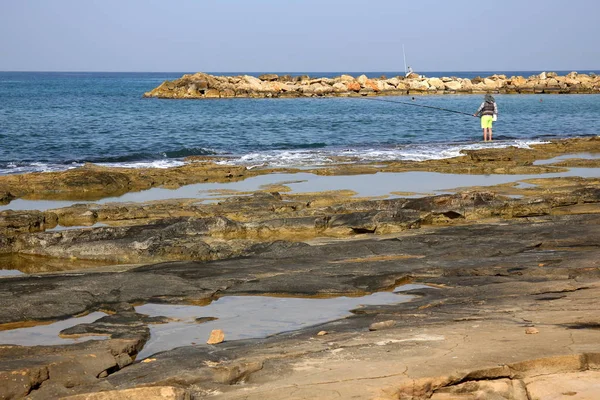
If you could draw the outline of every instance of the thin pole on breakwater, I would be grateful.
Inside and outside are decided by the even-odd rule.
[[[361,99],[366,100],[377,101],[391,103],[406,105],[421,107],[426,108],[439,110],[454,113],[466,115],[473,117],[474,115],[472,114],[454,110],[438,107],[431,106],[409,102],[396,101],[384,99],[361,97]]]
[[[404,65],[404,71],[406,77],[407,71],[407,65],[405,51],[405,47],[403,43],[402,47],[403,51]]]

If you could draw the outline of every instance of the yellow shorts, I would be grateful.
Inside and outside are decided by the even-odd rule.
[[[481,117],[481,128],[483,129],[490,128],[491,130],[493,121],[493,116],[489,115],[485,115]]]

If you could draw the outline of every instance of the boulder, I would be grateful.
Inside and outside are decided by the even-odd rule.
[[[360,83],[356,81],[351,81],[353,82],[347,82],[346,85],[349,91],[355,91],[357,92],[361,90],[361,87]]]
[[[261,91],[263,82],[259,79],[255,77],[247,75],[243,76],[244,81],[248,87],[250,91]]]
[[[201,94],[199,93],[196,85],[195,84],[191,84],[188,88],[187,91],[188,95],[193,96],[197,96]]]
[[[234,90],[230,89],[224,89],[221,93],[221,97],[228,98],[235,97],[236,94]]]
[[[268,81],[270,82],[266,82],[262,85],[263,89],[262,90],[264,91],[276,93],[282,91],[282,84],[278,82],[272,81]]]
[[[305,89],[304,93],[313,93],[317,95],[322,95],[327,94],[333,92],[333,88],[332,87],[328,85],[324,85],[320,83],[313,83]]]
[[[420,91],[426,91],[428,90],[430,86],[426,80],[421,81],[417,80],[409,80],[408,82],[407,80],[409,90]]]
[[[484,86],[484,89],[490,91],[496,90],[498,88],[497,81],[493,80],[489,78],[484,78],[483,82],[482,82]]]
[[[274,81],[278,80],[279,76],[276,74],[265,74],[261,75],[257,78],[263,81]]]
[[[462,88],[462,84],[460,82],[456,81],[452,81],[444,84],[444,88],[447,90],[452,91],[457,91],[461,89]]]
[[[378,84],[379,81],[371,80],[372,79],[368,79],[364,82],[363,87],[365,88],[369,88],[376,92],[377,92],[381,90]]]
[[[294,85],[288,83],[284,83],[280,85],[282,93],[283,92],[292,92],[297,91],[298,87]]]
[[[397,85],[401,82],[399,78],[395,77],[393,78],[387,79],[385,82],[392,86],[397,87]]]
[[[343,83],[339,82],[337,83],[335,83],[332,87],[333,91],[337,93],[346,92],[349,90],[347,85]]]
[[[443,80],[438,78],[429,78],[428,81],[429,86],[438,90],[444,90],[446,86]]]
[[[460,90],[469,92],[472,91],[473,86],[471,80],[469,79],[458,79],[457,82],[459,82],[461,84],[461,88]]]
[[[379,91],[389,91],[397,89],[394,87],[396,86],[391,85],[385,81],[384,80],[380,80],[376,82],[378,87]]]
[[[221,96],[219,91],[215,89],[209,89],[205,91],[204,96],[206,98],[220,98]]]

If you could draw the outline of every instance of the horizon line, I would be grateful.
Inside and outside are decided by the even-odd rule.
[[[362,70],[354,71],[345,71],[341,70],[331,71],[245,71],[241,70],[235,71],[211,71],[207,72],[201,71],[152,71],[104,70],[106,71],[98,70],[0,70],[0,73],[196,73],[200,72],[210,74],[214,73],[227,74],[237,73],[258,74],[278,73],[293,74],[328,73],[393,73],[402,72],[402,70],[383,70],[379,71],[375,70],[369,71]],[[417,71],[422,73],[441,72],[454,72],[458,73],[481,72],[531,72],[540,71],[545,72],[568,71],[572,72],[589,71],[600,71],[600,69],[588,68],[579,68],[577,69],[504,69],[488,70],[484,69],[476,70],[423,70]]]

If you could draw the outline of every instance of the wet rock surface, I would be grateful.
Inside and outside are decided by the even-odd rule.
[[[83,204],[42,212],[3,211],[0,216],[1,251],[6,255],[68,263],[78,260],[99,264],[73,271],[1,277],[0,282],[0,330],[15,329],[102,311],[108,315],[89,323],[81,323],[61,331],[61,338],[106,337],[69,345],[37,346],[0,345],[0,398],[52,398],[93,399],[156,398],[191,399],[209,396],[219,399],[346,398],[407,399],[489,398],[522,399],[549,396],[550,387],[588,399],[599,381],[600,351],[598,344],[600,277],[600,180],[580,177],[544,179],[542,175],[523,186],[508,184],[491,187],[457,189],[457,193],[417,198],[367,199],[332,193],[295,194],[270,189],[205,205],[186,199],[143,203]],[[141,304],[203,305],[228,296],[291,296],[317,298],[362,295],[393,288],[407,282],[429,285],[406,292],[414,297],[410,302],[356,307],[351,316],[307,328],[255,339],[229,340],[226,328],[223,343],[208,345],[207,340],[136,359],[149,340],[152,326],[172,322],[170,317],[145,315],[135,310]],[[464,163],[497,163],[504,169],[534,167],[535,156],[520,150],[469,152]],[[583,142],[595,147],[595,139],[582,142],[552,144],[544,159],[560,153],[559,146],[573,150]],[[112,225],[50,232],[53,225],[89,225],[101,222]],[[207,316],[193,320],[198,327],[204,321],[220,322]]]
[[[502,351],[520,360],[530,353],[520,347],[531,346],[527,337],[545,343],[544,335],[564,333],[568,337],[591,330],[571,328],[578,322],[596,323],[600,246],[600,215],[541,217],[532,223],[513,222],[422,229],[393,237],[332,242],[328,244],[284,246],[273,244],[254,256],[203,263],[183,262],[150,265],[115,274],[83,274],[75,276],[43,276],[5,279],[0,282],[0,294],[4,306],[0,318],[3,323],[59,318],[102,309],[112,304],[115,314],[69,330],[65,334],[106,334],[112,337],[104,345],[123,339],[144,343],[146,321],[121,304],[154,301],[176,303],[195,303],[221,296],[247,294],[272,294],[323,296],[365,293],[392,287],[407,279],[432,284],[437,288],[413,290],[418,299],[408,303],[360,308],[352,317],[295,333],[278,335],[267,339],[226,342],[211,351],[203,345],[182,348],[152,356],[148,361],[117,369],[100,360],[91,362],[97,370],[96,377],[107,369],[111,373],[105,378],[89,378],[72,384],[49,380],[46,386],[31,384],[32,394],[40,397],[108,388],[121,389],[150,384],[179,386],[196,393],[218,389],[226,397],[235,394],[235,382],[254,382],[253,374],[259,374],[255,385],[275,378],[299,359],[319,359],[338,350],[358,356],[367,350],[352,343],[354,337],[365,346],[392,347],[401,354],[403,341],[422,334],[415,342],[447,342],[448,331],[477,329],[477,336],[495,335],[503,330],[520,336]],[[36,351],[20,347],[11,347],[3,356],[2,368],[8,376],[26,365],[20,353],[35,354],[35,362],[43,366],[49,363]],[[570,354],[579,349],[595,348],[595,343],[568,339],[570,343],[544,350],[546,354]],[[328,331],[327,342],[313,343],[311,339],[320,330]],[[384,336],[365,337],[370,327],[378,323],[387,327],[373,333]],[[525,326],[544,327],[538,335],[525,335]],[[478,363],[489,362],[487,357],[469,357]],[[434,390],[423,382],[423,393],[433,394]],[[429,349],[421,349],[426,360],[431,356]],[[97,341],[84,346],[102,346]]]

